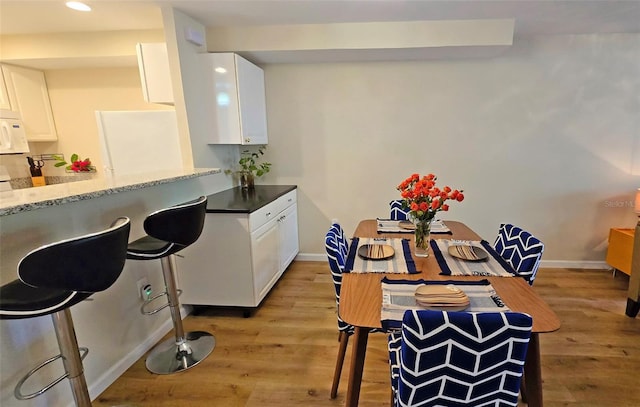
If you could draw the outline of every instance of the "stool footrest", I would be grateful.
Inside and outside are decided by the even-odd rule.
[[[28,379],[39,370],[44,367],[63,357],[59,354],[44,361],[34,368],[29,371],[16,385],[14,392],[15,397],[20,400],[28,400],[36,397],[42,394],[69,376],[68,372],[54,380],[36,392],[24,395],[21,391],[21,388]],[[79,348],[81,360],[84,360],[89,351],[87,347],[81,347]]]
[[[141,313],[145,315],[152,315],[171,305],[170,303],[163,304],[163,305],[155,309],[149,311],[145,310],[148,305],[157,299],[164,296],[168,296],[167,290],[163,292],[152,297],[144,301],[144,302],[140,308]],[[180,296],[182,292],[182,289],[177,289],[177,295]]]

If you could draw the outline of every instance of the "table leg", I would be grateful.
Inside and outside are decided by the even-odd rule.
[[[525,389],[528,405],[530,407],[543,407],[542,377],[541,372],[541,363],[539,341],[539,337],[538,333],[532,333],[529,343],[524,368],[526,389]]]
[[[345,407],[358,407],[360,388],[361,384],[368,338],[369,329],[362,327],[355,327],[353,338],[352,350],[347,393]]]

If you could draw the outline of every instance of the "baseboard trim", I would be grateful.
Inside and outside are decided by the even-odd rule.
[[[542,260],[540,264],[540,268],[565,268],[588,269],[612,269],[605,261],[579,261],[557,260]]]
[[[129,368],[154,346],[169,332],[173,329],[173,324],[170,318],[149,335],[146,339],[133,349],[123,358],[103,374],[94,382],[89,384],[88,388],[91,400],[93,401],[121,376]],[[181,306],[180,311],[182,318],[184,318],[193,311],[191,306]],[[76,406],[73,402],[68,407]]]
[[[327,260],[327,255],[325,254],[302,253],[299,253],[295,258],[294,260],[299,261],[322,261],[326,262]]]
[[[542,268],[566,268],[589,269],[609,269],[611,268],[605,261],[582,261],[560,260],[542,260],[540,266]],[[299,261],[322,261],[326,262],[327,260],[326,254],[304,253],[299,253],[294,260]]]

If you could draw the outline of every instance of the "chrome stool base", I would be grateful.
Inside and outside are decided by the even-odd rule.
[[[151,351],[146,360],[146,366],[149,371],[156,374],[171,374],[186,370],[196,365],[207,357],[213,350],[215,346],[215,338],[212,334],[202,331],[186,332],[186,338],[177,344],[175,338],[170,338],[160,343]]]

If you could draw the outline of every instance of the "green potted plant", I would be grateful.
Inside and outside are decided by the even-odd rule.
[[[268,162],[257,163],[258,160],[264,153],[266,146],[262,144],[257,151],[247,150],[242,150],[238,164],[240,169],[236,171],[228,170],[224,171],[228,174],[231,173],[237,173],[239,177],[241,187],[250,189],[254,188],[254,181],[255,177],[259,177],[269,172],[272,164]]]

